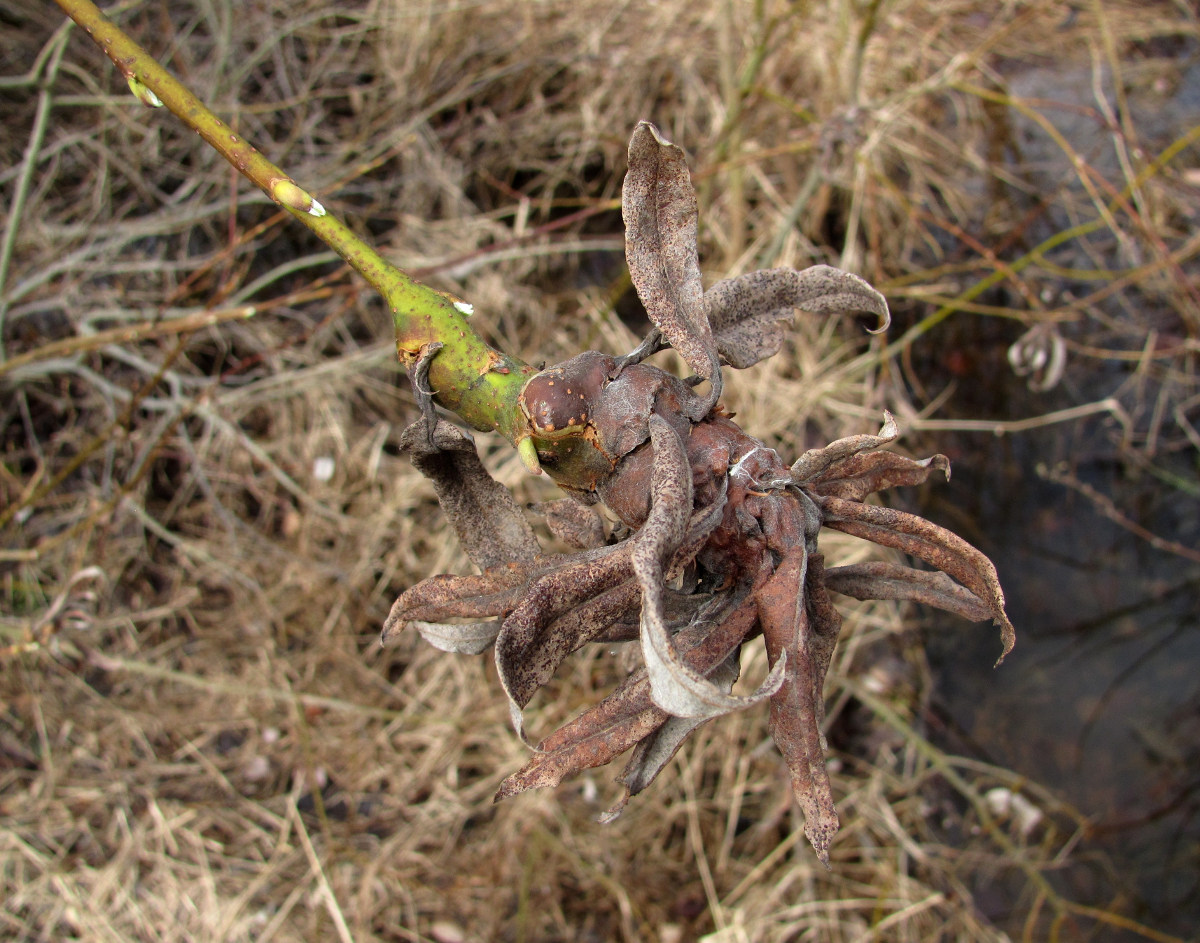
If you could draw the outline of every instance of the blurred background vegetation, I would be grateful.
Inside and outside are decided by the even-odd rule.
[[[998,562],[1019,646],[996,673],[993,631],[882,602],[852,605],[827,690],[835,792],[843,822],[827,873],[804,844],[785,769],[756,710],[704,728],[614,826],[595,824],[617,793],[607,770],[494,807],[491,793],[524,759],[488,660],[444,656],[414,638],[381,650],[377,631],[394,595],[425,575],[468,568],[426,485],[395,449],[415,410],[382,304],[333,254],[264,199],[172,116],[140,105],[108,62],[50,1],[0,5],[0,938],[21,940],[660,941],[1186,939],[1200,920],[1200,632],[1200,279],[1200,48],[1195,5],[1173,0],[828,0],[367,2],[128,0],[111,9],[118,21],[231,124],[411,274],[472,301],[481,333],[529,362],[632,348],[648,326],[625,275],[618,197],[629,132],[647,118],[688,151],[701,201],[702,264],[710,280],[765,266],[829,262],[861,273],[889,296],[896,319],[888,338],[869,339],[858,325],[799,321],[781,356],[728,379],[726,401],[744,427],[790,456],[840,435],[876,431],[884,407],[898,415],[910,453],[947,452],[954,480],[901,498],[968,537]],[[526,713],[535,735],[592,703],[624,673],[622,658],[594,645]],[[479,438],[489,468],[525,501],[553,496],[502,442]],[[861,548],[833,537],[823,549],[839,563]]]

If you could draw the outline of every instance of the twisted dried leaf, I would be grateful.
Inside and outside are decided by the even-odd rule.
[[[835,468],[811,481],[804,487],[812,493],[859,501],[871,494],[898,486],[911,486],[924,483],[934,471],[941,471],[948,480],[950,476],[950,462],[944,455],[938,454],[922,460],[915,460],[889,452],[870,452],[853,456],[838,463]]]
[[[625,620],[636,616],[642,591],[631,575],[630,557],[635,543],[627,542],[606,548],[604,554],[567,555],[559,568],[536,579],[523,589],[522,601],[505,620],[496,647],[496,659],[501,681],[518,715],[539,687],[548,682],[564,659],[587,642],[600,639]],[[673,574],[689,563],[721,519],[725,498],[724,490],[714,504],[691,515],[684,537],[674,551],[669,572]],[[683,612],[690,617],[705,598],[668,593],[664,588],[664,615],[669,619]]]
[[[835,497],[818,496],[817,501],[822,510],[826,525],[854,536],[903,551],[944,572],[970,590],[987,608],[994,622],[1000,626],[1003,650],[996,664],[1000,664],[1015,644],[1015,631],[1004,610],[1004,596],[993,564],[983,553],[955,534],[924,519],[895,509],[863,504]]]
[[[948,611],[975,622],[994,618],[991,609],[969,590],[940,571],[920,570],[898,564],[878,561],[832,568],[826,571],[826,585],[829,590],[861,600],[876,599],[882,600],[893,599],[914,602]]]
[[[381,643],[386,645],[411,619],[438,622],[445,619],[505,616],[519,603],[529,571],[527,567],[514,565],[490,569],[481,575],[456,576],[442,574],[427,579],[405,591],[395,601],[382,628]]]
[[[800,271],[789,269],[760,270],[715,283],[704,295],[705,311],[720,355],[724,362],[737,369],[747,368],[777,353],[783,342],[787,326],[796,309],[812,314],[868,312],[879,316],[881,323],[872,333],[884,332],[890,323],[890,314],[885,297],[858,276],[826,265],[817,265]]]
[[[624,613],[637,596],[629,577],[629,557],[633,547],[626,543],[611,547],[611,551],[598,559],[555,570],[536,579],[525,588],[521,602],[506,618],[496,642],[496,661],[502,685],[519,710],[524,708],[538,688],[548,681],[563,659],[583,643],[598,635]],[[575,612],[570,632],[564,631],[568,624],[558,619],[589,599],[589,607]],[[627,581],[631,588],[620,592],[609,592]]]
[[[638,743],[634,753],[618,781],[625,784],[628,796],[636,795],[652,783],[691,734],[711,718],[703,717],[697,718],[672,716],[655,732]],[[730,694],[740,674],[739,659],[736,652],[706,675],[709,681],[726,694]]]
[[[613,693],[540,742],[536,753],[522,769],[505,780],[496,796],[497,801],[530,789],[557,785],[570,773],[606,764],[645,738],[653,735],[671,716],[653,703],[649,678],[644,667],[633,672]],[[678,647],[688,666],[698,674],[707,675],[731,657],[755,623],[757,612],[753,599],[723,599],[713,603],[713,608],[702,612],[676,636]]]
[[[481,574],[455,575],[441,574],[430,577],[402,593],[395,602],[384,625],[382,640],[385,644],[409,620],[424,620],[434,622],[457,618],[506,617],[519,605],[531,583],[548,574],[566,567],[577,565],[586,566],[617,550],[612,545],[574,554],[542,556],[530,562],[503,564],[490,567]]]
[[[802,547],[781,562],[774,575],[757,593],[760,621],[772,666],[786,666],[783,682],[771,699],[771,733],[790,770],[793,792],[805,816],[805,833],[819,858],[828,866],[828,850],[839,825],[826,765],[820,725],[823,717],[823,683],[840,623],[828,624],[822,611],[814,621],[809,601],[810,580],[808,555]]]
[[[855,435],[836,440],[823,448],[807,450],[791,467],[789,472],[794,485],[803,486],[824,477],[831,478],[837,476],[841,464],[860,453],[879,449],[887,446],[898,438],[899,432],[894,418],[890,412],[884,411],[885,423],[878,435]]]
[[[651,735],[669,719],[668,714],[645,699],[647,706],[637,708],[642,698],[636,698],[629,688],[620,688],[605,700],[610,716],[607,723],[601,724],[591,711],[557,733],[565,734],[554,743],[548,738],[537,745],[537,752],[523,768],[505,779],[495,795],[495,802],[532,789],[558,786],[568,775],[606,764],[644,738]]]
[[[706,316],[697,251],[698,203],[682,149],[664,139],[653,124],[640,122],[629,144],[629,167],[622,190],[622,209],[626,230],[626,254],[632,280],[652,322],[696,374],[714,385],[701,413],[691,417],[699,420],[719,398],[721,381],[717,347]]]
[[[403,431],[401,438],[401,451],[409,456],[414,466],[433,483],[441,507],[454,526],[461,545],[473,563],[483,569],[503,563],[532,561],[540,554],[541,549],[533,532],[508,490],[490,476],[479,459],[472,439],[450,423],[439,420],[430,434],[428,417],[423,417]]]
[[[815,683],[820,686],[818,692],[823,689],[823,683],[829,668],[842,624],[841,615],[834,606],[826,585],[826,573],[823,553],[810,551],[805,587],[808,617],[812,634],[810,645],[814,653],[816,670]],[[824,718],[824,700],[818,696],[817,701],[822,722]]]

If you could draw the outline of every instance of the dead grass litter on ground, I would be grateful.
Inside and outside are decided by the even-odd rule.
[[[830,678],[835,791],[844,824],[827,873],[805,847],[784,770],[755,711],[699,735],[675,761],[678,772],[608,829],[594,823],[615,792],[603,773],[493,807],[495,786],[524,761],[487,662],[437,654],[414,639],[381,651],[377,632],[396,590],[434,572],[466,570],[428,487],[396,453],[398,434],[416,414],[378,300],[170,117],[141,108],[82,35],[61,30],[58,9],[43,3],[7,13],[0,99],[0,189],[9,208],[0,274],[3,464],[0,468],[0,935],[19,940],[737,940],[996,940],[1100,923],[1061,896],[1054,874],[1079,847],[1085,823],[1051,794],[1004,771],[940,754],[919,732],[928,678],[907,611],[879,602],[853,609]],[[648,116],[698,161],[706,276],[826,260],[864,273],[902,304],[970,306],[972,275],[1025,283],[993,258],[937,260],[946,226],[974,230],[981,202],[970,181],[1012,181],[987,150],[999,61],[1059,54],[1061,33],[1131,50],[1194,31],[1171,4],[1138,4],[786,3],[414,2],[148,2],[122,4],[120,21],[246,136],[410,270],[473,301],[482,330],[513,353],[552,362],[586,348],[630,349],[643,325],[625,306],[617,200],[629,130]],[[730,386],[727,401],[746,428],[790,453],[876,423],[902,386],[852,328],[799,322],[786,352]],[[1118,238],[1130,200],[1162,227],[1134,234],[1151,252],[1115,274],[1162,298],[1190,290],[1178,273],[1195,248],[1168,230],[1179,177],[1132,172],[1128,190],[1078,196]],[[531,707],[530,724],[549,730],[618,678],[622,667],[599,646]],[[1172,442],[1191,428],[1182,379],[1141,428]],[[484,440],[488,467],[524,501],[547,497],[506,448]],[[1195,323],[1164,354],[1147,347],[1148,373],[1194,376]],[[1030,830],[985,800],[994,788],[1027,798],[1044,817]],[[1084,310],[1081,303],[1020,315],[1051,328]],[[998,886],[1017,906],[997,913],[989,894]]]

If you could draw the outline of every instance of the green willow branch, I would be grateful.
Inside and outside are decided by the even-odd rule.
[[[238,135],[89,0],[56,0],[59,6],[81,27],[114,63],[140,101],[152,107],[164,106],[190,127],[246,177],[341,256],[382,295],[393,313],[399,359],[410,369],[423,352],[438,344],[444,345],[429,365],[428,380],[438,402],[476,429],[500,432],[515,446],[530,470],[538,471],[537,457],[527,420],[518,405],[518,397],[526,379],[536,371],[523,362],[491,348],[470,324],[471,305],[420,283],[384,259],[337,218],[328,213],[320,201]]]

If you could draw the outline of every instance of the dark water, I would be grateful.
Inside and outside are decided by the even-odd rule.
[[[1200,565],[1155,549],[1097,513],[1089,500],[1027,474],[1033,457],[1019,444],[956,437],[955,481],[928,494],[925,513],[960,528],[965,516],[980,524],[972,539],[996,561],[1019,635],[1018,646],[999,669],[991,668],[998,647],[994,631],[940,618],[925,635],[937,682],[933,735],[944,747],[1009,767],[1051,788],[1092,821],[1091,833],[1080,849],[1079,865],[1053,877],[1066,896],[1102,906],[1125,900],[1120,910],[1156,928],[1188,936],[1200,925]],[[1144,505],[1151,523],[1170,523],[1170,494],[1138,495],[1139,483],[1110,481],[1119,504]],[[1187,519],[1159,533],[1195,537],[1197,502],[1191,501]],[[1108,853],[1116,870],[1098,872],[1086,858],[1095,849]]]
[[[994,631],[946,617],[931,624],[925,638],[938,685],[929,732],[944,747],[1016,770],[1049,787],[1090,819],[1091,829],[1068,866],[1050,878],[1070,898],[1117,911],[1160,931],[1195,940],[1200,932],[1200,561],[1158,548],[1103,515],[1095,502],[1066,486],[1039,478],[1037,466],[1062,467],[1113,501],[1134,525],[1191,550],[1200,550],[1200,455],[1168,421],[1169,441],[1148,439],[1156,402],[1169,414],[1199,390],[1194,357],[1165,370],[1140,372],[1134,363],[1070,356],[1064,379],[1049,392],[1031,392],[1006,364],[1007,348],[1024,330],[1016,323],[957,314],[915,355],[916,368],[932,390],[957,384],[943,418],[1016,419],[1116,396],[1131,413],[1132,439],[1104,415],[1000,438],[990,434],[930,434],[922,444],[951,455],[954,480],[922,492],[920,511],[971,540],[996,561],[1019,642],[1003,666],[992,669],[999,645]],[[1013,112],[1003,130],[1014,171],[1034,187],[1008,194],[1019,212],[1031,207],[1034,194],[1056,194],[1008,259],[1076,221],[1083,202],[1070,185],[1072,169],[1043,131]],[[1120,188],[1111,133],[1093,112],[1095,82],[1090,68],[1066,65],[1010,69],[1010,92],[1073,106],[1047,112],[1065,137]],[[1190,45],[1175,60],[1150,63],[1140,72],[1149,78],[1126,89],[1143,140],[1152,154],[1200,120],[1200,66]],[[1151,329],[1179,339],[1187,336],[1186,317],[1165,298],[1133,288],[1105,300],[1093,319],[1062,328],[1068,341],[1136,351]],[[1059,265],[1128,267],[1130,246],[1103,235],[1064,248]],[[1021,927],[1018,901],[997,899],[995,917],[1014,930]],[[1096,289],[1041,276],[1047,298]],[[1023,302],[1000,289],[985,301],[1020,308]],[[1093,939],[1136,939],[1102,927]],[[980,180],[975,189],[996,198],[995,184]],[[1195,208],[1180,208],[1194,232]],[[1188,262],[1188,277],[1200,281],[1194,262]],[[1194,152],[1182,166],[1196,166]]]

